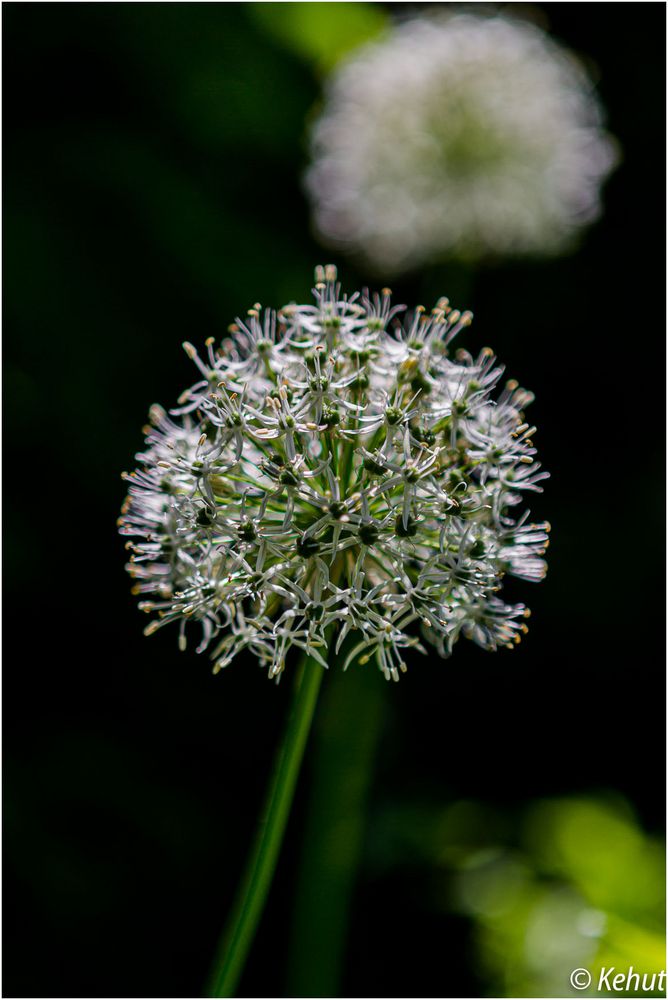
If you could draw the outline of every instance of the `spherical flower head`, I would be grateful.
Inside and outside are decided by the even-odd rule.
[[[324,109],[312,132],[313,163],[306,177],[317,229],[327,244],[358,254],[369,268],[387,274],[439,258],[558,253],[573,244],[576,232],[600,214],[599,186],[617,160],[616,146],[603,130],[601,107],[583,67],[535,26],[506,17],[462,14],[438,19],[417,18],[398,27],[387,37],[362,49],[341,67],[329,83]]]
[[[218,345],[210,338],[202,355],[189,343],[184,345],[200,376],[169,414],[154,405],[138,469],[127,476],[129,492],[119,526],[132,553],[128,567],[143,610],[154,616],[145,633],[178,621],[181,647],[185,648],[187,623],[197,623],[202,631],[198,651],[212,647],[216,672],[246,648],[278,679],[291,647],[301,648],[325,666],[328,648],[342,652],[343,667],[375,659],[386,678],[398,679],[406,647],[423,651],[422,638],[447,657],[462,634],[487,649],[515,645],[526,629],[524,604],[507,604],[497,595],[505,573],[534,582],[544,577],[548,524],[528,524],[528,511],[519,512],[523,491],[538,491],[543,477],[523,412],[533,397],[513,381],[496,391],[503,371],[488,347],[473,355],[454,346],[454,338],[472,319],[441,299],[429,314],[420,306],[410,315],[391,303],[390,292],[343,295],[332,266],[317,269],[313,304],[288,305],[276,312],[255,306]]]

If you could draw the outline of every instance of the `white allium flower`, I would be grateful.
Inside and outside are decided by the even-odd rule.
[[[183,345],[201,375],[169,414],[154,405],[138,470],[128,475],[129,493],[119,525],[133,554],[128,568],[145,611],[157,614],[145,632],[178,620],[183,649],[186,622],[198,622],[202,630],[200,652],[213,643],[216,672],[246,647],[278,678],[292,646],[306,650],[322,663],[330,639],[337,652],[350,635],[345,665],[374,657],[386,677],[398,679],[405,647],[422,648],[418,631],[445,657],[461,634],[490,650],[519,642],[528,612],[523,604],[506,604],[497,594],[505,573],[531,581],[542,579],[549,524],[528,524],[528,511],[519,514],[522,491],[538,491],[543,477],[523,412],[533,397],[514,382],[495,392],[503,370],[488,347],[473,355],[452,345],[455,335],[472,320],[441,299],[429,314],[421,307],[400,322],[403,307],[391,306],[390,293],[342,295],[332,266],[317,269],[314,305],[286,305],[278,313],[255,306],[218,347],[211,338],[202,357],[190,343]]]
[[[461,14],[442,19],[415,19],[397,27],[389,37],[367,46],[342,65],[329,83],[324,109],[312,133],[313,163],[306,178],[317,228],[329,244],[361,255],[369,267],[389,274],[439,257],[554,253],[567,248],[579,228],[600,215],[599,187],[617,160],[615,144],[603,130],[601,107],[583,67],[535,26],[505,17]]]

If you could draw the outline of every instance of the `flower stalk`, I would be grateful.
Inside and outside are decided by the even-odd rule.
[[[293,906],[291,942],[289,950],[286,995],[294,997],[335,997],[343,995],[341,979],[344,969],[353,898],[367,824],[368,802],[383,725],[387,688],[378,682],[376,672],[368,665],[346,675],[338,672],[331,676],[323,693],[310,755],[310,775],[308,799]]]
[[[322,667],[309,656],[304,656],[296,680],[292,702],[282,743],[278,750],[265,804],[243,880],[215,959],[206,995],[210,997],[234,997],[265,904],[277,862],[316,705],[323,673]]]

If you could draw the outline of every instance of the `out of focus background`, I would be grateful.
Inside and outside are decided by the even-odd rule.
[[[372,281],[361,265],[319,246],[301,181],[309,160],[307,128],[320,106],[326,75],[344,54],[418,8],[399,4],[4,4],[4,443],[5,449],[4,996],[199,996],[248,845],[290,691],[270,684],[249,658],[213,679],[207,658],[181,653],[169,628],[148,640],[123,567],[126,556],[114,526],[149,404],[173,402],[194,375],[180,343],[218,336],[254,302],[275,305],[308,298],[314,264],[334,259],[349,291]],[[331,982],[341,996],[566,996],[570,969],[615,964],[651,972],[663,968],[664,698],[664,7],[659,4],[547,4],[533,13],[554,38],[583,58],[596,81],[621,158],[603,191],[603,215],[569,256],[478,264],[437,262],[391,281],[398,300],[429,305],[442,293],[476,317],[463,342],[474,351],[490,342],[515,378],[535,391],[536,444],[552,477],[531,511],[554,526],[547,581],[508,591],[532,606],[531,631],[518,650],[490,655],[462,641],[451,660],[415,657],[400,684],[385,687],[361,821],[350,905],[333,931],[342,943]],[[280,996],[308,978],[308,960],[291,930],[305,822],[320,758],[309,752],[275,885],[244,977],[241,996]]]

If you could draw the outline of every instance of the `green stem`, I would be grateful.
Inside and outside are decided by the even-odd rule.
[[[233,997],[264,907],[276,865],[295,790],[296,784],[324,670],[316,661],[305,655],[300,666],[283,740],[276,758],[275,769],[269,787],[264,810],[242,884],[215,959],[206,995],[212,997]]]
[[[358,666],[344,674],[339,672],[330,677],[319,713],[318,728],[310,756],[312,775],[295,900],[288,964],[287,995],[291,997],[341,997],[341,978],[346,947],[352,895],[354,891],[366,824],[368,795],[382,723],[386,685],[376,668]]]

